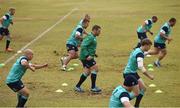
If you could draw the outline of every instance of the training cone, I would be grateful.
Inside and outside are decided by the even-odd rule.
[[[0,68],[5,66],[4,62],[3,64],[2,62],[0,65]]]
[[[19,54],[23,52],[20,50],[16,52]]]
[[[154,84],[150,84],[149,87],[156,87],[156,85]]]
[[[79,64],[75,63],[72,65],[75,67],[79,66]]]
[[[148,64],[148,68],[153,68],[153,64]]]
[[[71,67],[72,68],[68,68],[67,71],[73,71],[75,69]]]
[[[64,91],[60,89],[59,89],[54,92],[61,93]]]
[[[154,69],[153,68],[149,68],[148,71],[154,71]]]
[[[151,55],[146,55],[146,57],[151,57]]]
[[[67,83],[63,83],[62,86],[68,86],[68,84]]]
[[[164,93],[160,90],[156,90],[155,93],[159,93],[157,94]]]

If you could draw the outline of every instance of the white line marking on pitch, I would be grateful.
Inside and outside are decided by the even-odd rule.
[[[73,9],[64,16],[61,18],[53,25],[40,34],[34,39],[30,42],[25,45],[25,46],[20,49],[20,51],[22,51],[28,47],[39,39],[43,37],[45,34],[51,30],[60,23],[65,20],[68,16],[72,14],[73,12],[78,10],[78,8],[75,8]],[[16,54],[15,54],[8,59],[4,62],[5,65],[15,58],[18,54],[17,52]]]

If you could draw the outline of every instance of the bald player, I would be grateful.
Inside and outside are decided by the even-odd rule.
[[[48,66],[48,64],[37,65],[35,64],[30,63],[30,62],[33,58],[33,51],[31,49],[27,49],[24,51],[24,55],[18,58],[12,67],[6,79],[6,83],[10,89],[11,89],[15,92],[17,92],[18,102],[16,107],[24,107],[25,104],[28,99],[29,95],[29,89],[27,88],[26,87],[21,80],[27,69],[29,69],[34,72],[35,72],[36,69],[39,69],[44,68]]]

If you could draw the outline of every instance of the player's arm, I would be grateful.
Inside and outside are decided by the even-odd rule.
[[[76,32],[75,37],[76,39],[83,40],[83,37],[81,36],[83,32],[83,29],[82,28],[78,28]]]
[[[154,76],[153,76],[149,74],[144,66],[144,61],[143,63],[144,55],[141,53],[140,52],[137,56],[137,62],[138,68],[142,71],[145,76],[152,80],[154,79]]]
[[[88,31],[87,33],[84,29],[83,34],[85,34],[85,36],[88,35]]]
[[[133,107],[130,102],[130,97],[128,93],[125,92],[121,94],[119,98],[121,102],[125,108],[133,108]]]
[[[4,15],[1,19],[0,17],[0,23],[2,26],[3,21],[8,19],[10,17],[8,15]]]
[[[146,20],[143,25],[143,26],[145,30],[145,26],[146,26],[150,23],[149,20]],[[152,35],[154,35],[152,34],[154,33],[149,30],[145,31],[149,33]]]
[[[147,32],[145,27],[148,23],[148,20],[144,21],[144,23],[142,24],[142,28],[146,31],[143,32]]]
[[[21,61],[21,65],[26,67],[32,71],[34,72],[35,71],[35,67],[33,67],[31,63],[29,63],[26,59],[22,59]]]
[[[153,34],[154,33],[149,30],[146,31],[151,34],[152,36]]]
[[[47,62],[46,64],[32,64],[32,65],[35,69],[39,69],[44,68],[48,66]]]
[[[134,108],[131,104],[130,102],[126,101],[124,103],[123,101],[123,106],[126,108]]]
[[[160,36],[165,39],[169,41],[168,42],[172,41],[172,38],[167,36],[166,33],[168,32],[168,28],[167,27],[163,27],[160,32]]]
[[[1,18],[0,19],[0,24],[1,26],[3,21],[4,21],[3,17]]]

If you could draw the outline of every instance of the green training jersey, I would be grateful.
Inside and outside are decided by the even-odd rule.
[[[153,22],[151,21],[153,20],[149,19],[145,21],[145,26],[143,27],[142,25],[138,27],[137,32],[140,33],[144,33],[151,29],[152,27]]]
[[[111,97],[110,98],[109,107],[112,108],[124,107],[121,101],[122,96],[123,97],[125,97],[129,98],[130,101],[130,95],[128,91],[124,88],[121,86],[116,87],[115,89],[112,93]]]
[[[140,49],[142,48],[136,48],[136,49],[131,52],[133,53],[131,53],[127,64],[123,73],[125,74],[132,73],[136,73],[138,69],[137,58],[140,57],[144,58],[144,52]]]
[[[13,17],[10,13],[6,13],[3,17],[4,20],[3,21],[1,25],[0,23],[0,27],[4,28],[8,28],[11,23],[13,19]]]
[[[89,56],[94,57],[96,52],[97,42],[96,36],[95,36],[91,33],[87,35],[83,40],[81,45],[80,56],[80,60],[84,60]]]
[[[76,37],[76,33],[79,32],[81,37],[82,35],[83,37],[83,32],[84,30],[82,26],[80,25],[78,25],[73,31],[70,36],[69,39],[68,39],[66,44],[68,44],[73,45],[77,47],[81,44],[81,40],[77,39]]]
[[[161,28],[159,32],[155,38],[154,42],[155,41],[157,43],[165,43],[166,41],[166,39],[160,36],[160,32],[166,33],[165,34],[167,37],[170,36],[171,30],[171,28],[168,22],[164,24]]]
[[[26,67],[21,65],[21,60],[25,60],[24,59],[28,61],[27,57],[25,56],[20,56],[22,57],[18,58],[12,67],[6,79],[6,83],[8,84],[9,83],[17,82],[15,81],[21,80],[22,77],[25,73],[27,69]]]

